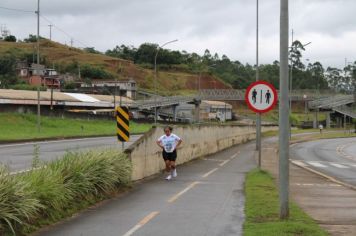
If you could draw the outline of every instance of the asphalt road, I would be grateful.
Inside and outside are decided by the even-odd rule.
[[[12,144],[0,145],[0,163],[7,165],[10,169],[10,171],[18,171],[27,169],[31,168],[32,161],[34,157],[34,148],[37,144],[39,148],[39,154],[40,160],[49,161],[61,157],[65,152],[70,151],[86,150],[90,149],[101,148],[115,148],[122,149],[121,143],[118,143],[117,138],[113,136],[113,137],[84,138],[82,139],[72,139],[53,141],[33,142],[16,144]],[[125,143],[125,147],[127,147],[137,140],[141,135],[132,135],[130,138],[130,142]]]
[[[95,208],[90,209],[67,221],[39,232],[36,236],[61,236],[65,235],[76,236],[116,236],[120,235],[171,236],[234,235],[242,235],[242,226],[244,218],[244,182],[246,173],[256,166],[254,155],[255,143],[250,143],[231,148],[202,159],[199,159],[178,167],[178,177],[170,181],[164,180],[165,175],[161,175],[151,180],[135,185],[133,190],[122,196],[113,199]]]
[[[294,163],[311,168],[334,178],[352,185],[356,186],[356,138],[342,138],[338,139],[328,139],[296,144],[291,149],[291,158]]]

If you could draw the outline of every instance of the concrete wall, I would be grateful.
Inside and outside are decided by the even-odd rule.
[[[188,126],[174,127],[173,132],[183,139],[183,143],[177,150],[178,155],[177,164],[181,164],[202,156],[214,153],[232,146],[238,144],[246,142],[255,138],[255,126],[210,125],[200,126]],[[143,136],[125,151],[131,159],[133,166],[132,180],[138,180],[158,173],[165,168],[161,153],[161,149],[156,144],[156,140],[163,134],[163,127],[160,127],[152,129]],[[277,127],[273,127],[263,127],[261,131],[277,130]]]

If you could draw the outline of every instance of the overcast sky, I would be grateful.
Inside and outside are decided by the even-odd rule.
[[[60,42],[70,44],[70,37],[59,30],[62,30],[74,38],[74,46],[79,47],[91,46],[102,52],[121,44],[137,46],[146,42],[161,44],[174,39],[180,40],[166,46],[166,48],[191,52],[196,52],[202,55],[207,48],[212,53],[217,52],[220,57],[224,54],[233,60],[238,60],[243,63],[255,64],[256,10],[256,0],[118,0],[41,0],[41,14],[58,28],[52,28],[52,40]],[[290,0],[290,29],[294,29],[294,38],[304,43],[313,42],[305,48],[303,63],[319,61],[325,66],[331,66],[344,67],[346,57],[349,62],[356,60],[356,0]],[[280,0],[260,0],[260,63],[271,63],[275,60],[279,60],[279,6]],[[5,24],[12,34],[21,39],[36,33],[36,17],[34,13],[19,12],[0,9],[0,24]],[[0,7],[14,8],[34,11],[37,6],[37,0],[0,0]],[[49,38],[49,22],[41,18],[40,35]]]

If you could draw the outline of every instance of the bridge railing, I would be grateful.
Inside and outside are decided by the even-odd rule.
[[[341,106],[337,107],[334,107],[333,110],[340,113],[353,118],[356,118],[356,107],[354,106],[348,107],[350,106]]]
[[[355,102],[354,101],[354,99],[353,95],[336,95],[338,96],[333,96],[325,98],[315,100],[308,103],[308,107],[312,109],[320,108],[325,109],[329,109],[340,106]]]

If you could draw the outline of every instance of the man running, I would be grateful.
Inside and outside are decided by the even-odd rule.
[[[165,135],[163,135],[156,141],[157,145],[163,149],[162,154],[164,160],[166,165],[166,171],[168,175],[165,180],[171,180],[173,176],[174,177],[177,177],[177,172],[175,163],[177,156],[177,152],[176,150],[178,146],[182,143],[182,139],[176,135],[172,133],[173,128],[167,125],[164,129]]]

